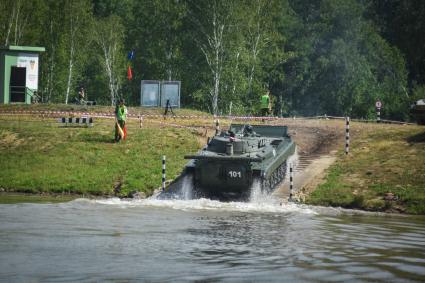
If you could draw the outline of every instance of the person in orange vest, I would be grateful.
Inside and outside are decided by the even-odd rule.
[[[124,99],[119,99],[119,103],[116,107],[115,112],[116,119],[115,128],[115,142],[119,142],[121,139],[125,140],[127,135],[126,130],[126,124],[127,108],[124,104]]]

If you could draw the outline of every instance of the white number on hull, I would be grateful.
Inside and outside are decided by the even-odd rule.
[[[229,171],[228,173],[229,177],[234,178],[241,178],[242,176],[241,172],[239,171]]]

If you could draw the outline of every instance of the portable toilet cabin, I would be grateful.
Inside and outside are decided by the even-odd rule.
[[[39,65],[39,53],[45,51],[45,47],[13,46],[7,46],[3,47],[0,47],[0,104],[19,103],[31,104],[32,100],[37,98]]]

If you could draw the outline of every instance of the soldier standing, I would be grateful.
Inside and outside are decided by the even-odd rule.
[[[125,140],[127,135],[126,130],[126,123],[127,109],[125,105],[124,104],[124,99],[120,99],[119,103],[116,107],[115,112],[116,117],[115,134],[115,142],[119,142],[121,139]]]
[[[268,116],[270,112],[271,106],[271,104],[269,92],[268,90],[264,95],[261,96],[261,113],[262,117]],[[264,118],[263,121],[264,123]]]

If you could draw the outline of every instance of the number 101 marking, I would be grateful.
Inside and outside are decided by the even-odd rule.
[[[228,174],[231,178],[241,178],[242,176],[242,175],[240,171],[229,171]]]

